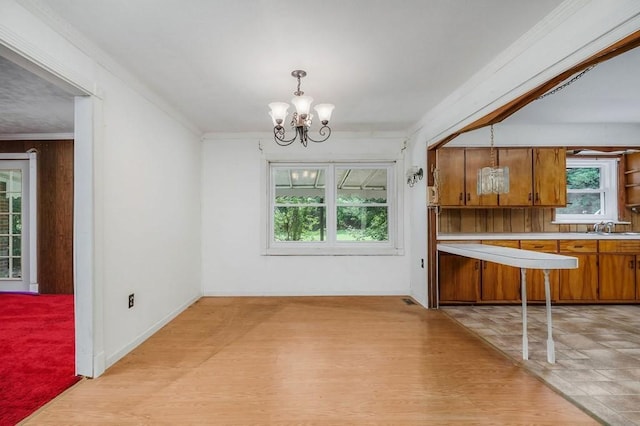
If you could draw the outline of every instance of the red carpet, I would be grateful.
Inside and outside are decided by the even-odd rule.
[[[74,321],[73,295],[34,295],[0,294],[0,426],[13,425],[26,417],[80,379],[75,373]]]

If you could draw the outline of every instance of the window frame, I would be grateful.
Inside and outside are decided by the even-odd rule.
[[[404,254],[402,244],[402,223],[401,218],[403,213],[402,204],[402,188],[398,174],[402,166],[399,160],[393,160],[386,158],[363,161],[354,160],[305,161],[265,159],[264,168],[265,186],[263,208],[263,255],[294,255],[298,256],[319,255],[400,255]],[[325,169],[326,241],[276,241],[274,237],[275,185],[275,169],[302,168]],[[336,171],[345,168],[358,169],[387,169],[388,241],[346,241],[337,239],[337,203]]]
[[[555,223],[591,223],[605,221],[619,222],[618,191],[618,176],[619,158],[568,158],[566,161],[566,168],[599,168],[601,171],[600,175],[601,179],[599,190],[586,191],[584,190],[571,190],[567,187],[567,201],[569,193],[598,193],[602,194],[604,214],[560,214],[556,208]]]

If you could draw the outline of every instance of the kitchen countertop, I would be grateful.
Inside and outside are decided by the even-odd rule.
[[[613,233],[609,234],[603,233],[585,232],[577,233],[579,232],[568,233],[551,232],[547,233],[466,233],[444,234],[437,234],[437,241],[466,241],[489,240],[581,240],[592,239],[596,240],[611,239],[635,240],[640,239],[640,233],[633,235],[627,235],[623,233]]]

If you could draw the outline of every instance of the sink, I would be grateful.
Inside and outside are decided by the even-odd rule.
[[[611,233],[600,231],[596,232],[591,230],[586,232],[588,233],[586,234],[593,234],[605,236],[625,235],[628,236],[640,236],[640,232],[611,232]]]

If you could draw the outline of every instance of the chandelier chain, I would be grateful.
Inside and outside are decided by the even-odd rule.
[[[494,128],[493,123],[490,127],[490,155],[491,169],[495,169],[496,165],[494,147]]]
[[[558,92],[567,87],[579,79],[588,72],[595,68],[596,64],[594,64],[584,69],[583,71],[576,75],[568,81],[563,84],[544,94],[537,98],[536,100],[540,100],[550,95],[552,95]]]

